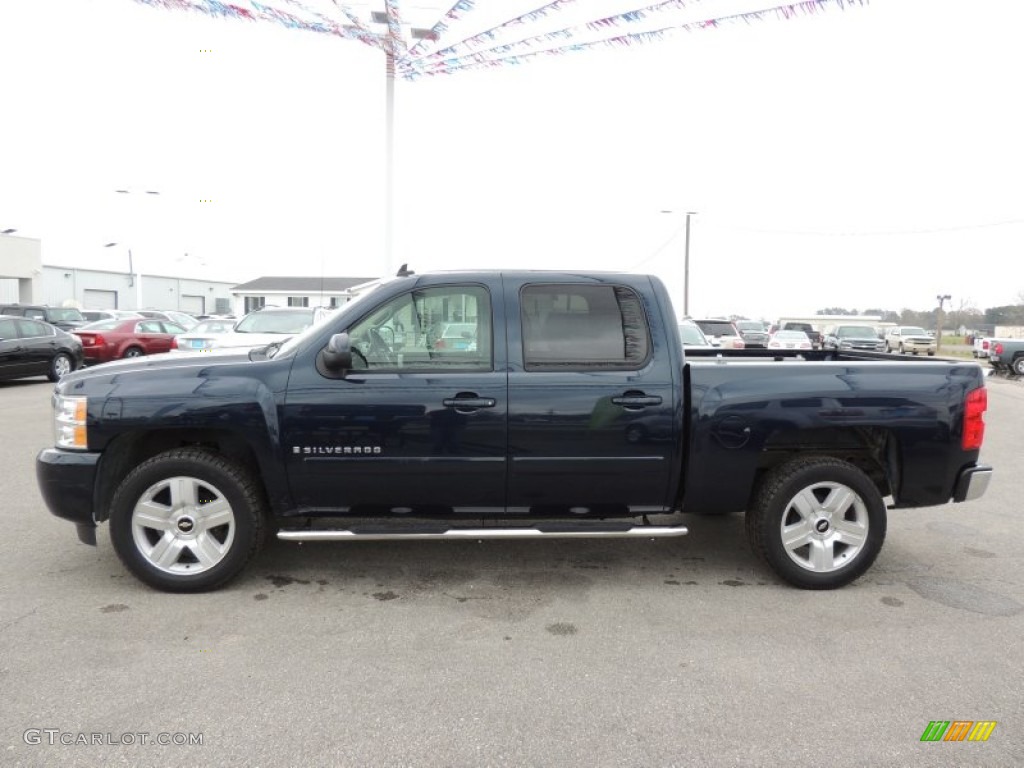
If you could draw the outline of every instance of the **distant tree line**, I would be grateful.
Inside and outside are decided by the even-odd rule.
[[[943,313],[943,328],[954,329],[962,326],[968,329],[980,329],[985,326],[1008,325],[1024,326],[1024,291],[1017,296],[1018,303],[1009,305],[988,308],[983,311],[973,306],[969,300],[963,300],[951,307],[947,307]],[[864,315],[881,317],[882,321],[923,327],[929,329],[936,328],[938,320],[938,307],[923,311],[906,308],[898,311],[875,308],[862,311],[840,307],[826,307],[816,311],[816,315]]]

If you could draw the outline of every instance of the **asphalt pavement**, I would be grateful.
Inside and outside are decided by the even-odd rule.
[[[1022,518],[1024,383],[991,377],[985,460],[997,469],[986,497],[966,504],[890,512],[887,542],[868,575],[838,592],[806,592],[784,585],[751,555],[740,515],[689,518],[690,535],[681,539],[271,544],[240,578],[219,592],[187,596],[154,592],[126,573],[112,550],[105,525],[95,549],[78,542],[72,525],[48,514],[35,487],[34,455],[52,442],[48,382],[0,382],[0,444],[6,551],[0,562],[0,663],[3,766],[175,766],[1018,766],[1024,764],[1024,529]],[[921,742],[931,721],[996,721],[987,742]]]

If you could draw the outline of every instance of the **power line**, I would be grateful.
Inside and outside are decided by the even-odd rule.
[[[1024,224],[1024,219],[1010,219],[1000,221],[942,227],[898,230],[854,231],[835,232],[808,230],[786,230],[740,227],[733,227],[718,225],[720,229],[730,231],[767,234],[832,237],[860,237],[914,235],[983,229],[1005,226]]]

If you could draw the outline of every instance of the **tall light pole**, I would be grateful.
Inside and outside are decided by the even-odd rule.
[[[689,272],[690,250],[691,222],[691,217],[697,213],[696,211],[685,211],[685,218],[684,264],[684,279],[683,312],[683,316],[689,316]],[[668,214],[676,213],[672,210],[662,210],[661,213]]]
[[[951,295],[943,295],[941,294],[936,296],[938,303],[936,339],[936,352],[941,348],[942,336],[943,314],[944,303],[951,300]]]
[[[142,309],[142,281],[141,268],[137,271],[134,270],[131,247],[128,247],[129,269],[129,278],[134,284],[136,291],[136,309]],[[116,189],[115,194],[127,196],[134,194],[141,194],[147,196],[159,196],[161,192],[152,190],[145,190],[138,192],[128,189]],[[104,247],[112,247],[119,244],[116,242],[111,242],[104,245]]]
[[[385,54],[385,274],[391,275],[394,271],[394,122],[395,100],[395,65],[397,49],[402,45],[400,32],[394,24],[394,16],[386,11],[372,11],[371,22],[388,26],[388,33],[382,36],[382,47]],[[410,31],[410,37],[415,40],[436,40],[437,36],[432,30],[413,27]]]

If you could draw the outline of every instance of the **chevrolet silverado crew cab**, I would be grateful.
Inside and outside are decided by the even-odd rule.
[[[682,513],[721,514],[745,511],[750,546],[782,579],[801,588],[826,589],[846,585],[870,568],[885,538],[887,509],[962,502],[984,493],[992,469],[979,463],[987,398],[980,364],[836,351],[684,350],[667,290],[657,278],[633,274],[509,271],[411,274],[388,279],[295,337],[244,353],[215,350],[200,357],[165,355],[112,363],[67,375],[54,387],[53,410],[56,445],[37,455],[37,481],[50,512],[75,523],[81,540],[94,545],[96,524],[107,521],[114,549],[130,572],[155,588],[185,592],[215,588],[239,573],[269,535],[289,542],[382,540],[580,537],[674,537],[687,533]]]

